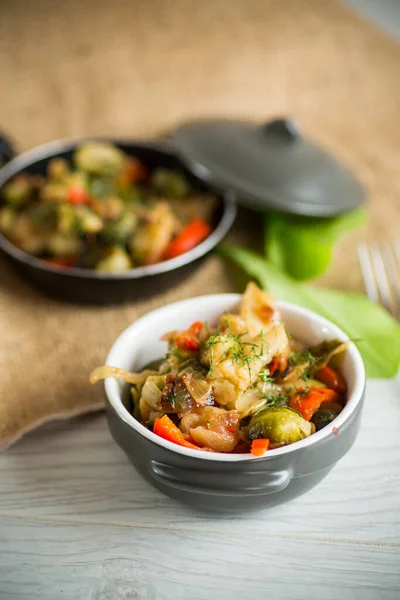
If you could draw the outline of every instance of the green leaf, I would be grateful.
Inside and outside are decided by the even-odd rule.
[[[330,264],[332,259],[335,245],[339,237],[348,231],[365,223],[367,214],[363,208],[335,218],[317,218],[296,216],[279,213],[272,213],[265,217],[265,255],[270,262],[296,279],[303,280],[315,278],[326,270]]]
[[[337,324],[350,338],[354,340],[363,358],[368,378],[385,378],[394,377],[399,370],[400,358],[400,325],[388,312],[379,305],[372,302],[366,297],[360,294],[320,288],[303,284],[298,282],[281,271],[258,254],[236,246],[225,245],[220,248],[220,253],[225,257],[230,259],[240,266],[251,276],[258,280],[261,286],[269,291],[273,296],[282,301],[290,302],[312,310]]]

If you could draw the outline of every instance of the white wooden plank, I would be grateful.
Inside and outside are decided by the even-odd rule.
[[[164,496],[140,478],[119,448],[113,442],[107,430],[104,415],[76,421],[70,425],[52,426],[29,436],[14,448],[0,456],[0,514],[32,516],[95,522],[161,525],[168,524],[177,528],[204,530],[232,530],[232,517],[202,516]],[[400,440],[398,428],[400,414],[399,381],[369,382],[362,429],[356,444],[350,452],[318,487],[295,501],[274,509],[235,518],[235,531],[259,531],[319,539],[400,541]]]
[[[289,600],[396,600],[400,597],[399,560],[400,547],[387,545],[379,547],[362,544],[319,543],[280,538],[255,532],[239,535],[211,533],[197,534],[167,530],[79,524],[52,524],[26,519],[3,519],[0,530],[0,599],[54,600],[59,598],[78,600],[115,600],[132,598],[143,600],[212,600],[244,600],[261,597]]]

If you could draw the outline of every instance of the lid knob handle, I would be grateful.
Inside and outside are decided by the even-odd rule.
[[[299,128],[296,122],[290,119],[284,118],[275,119],[266,123],[267,124],[262,125],[262,128],[264,135],[277,139],[284,142],[294,142],[301,137],[301,133]]]

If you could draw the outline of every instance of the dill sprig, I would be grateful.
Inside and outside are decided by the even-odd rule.
[[[315,356],[311,353],[309,349],[305,349],[299,352],[293,354],[289,358],[289,364],[295,369],[301,370],[300,369],[305,366],[304,371],[300,373],[299,378],[307,381],[309,374],[310,369],[316,364],[319,358]]]

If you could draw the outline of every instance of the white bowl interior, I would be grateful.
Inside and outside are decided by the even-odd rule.
[[[129,371],[138,371],[151,361],[161,358],[167,352],[167,343],[160,340],[161,336],[168,331],[176,329],[185,329],[195,321],[205,321],[211,324],[215,323],[220,315],[237,307],[241,298],[240,294],[221,294],[199,297],[171,304],[147,314],[127,328],[118,338],[112,347],[106,362],[109,365],[123,368]],[[110,402],[121,418],[128,424],[149,439],[176,452],[201,459],[225,461],[252,460],[256,458],[250,454],[235,454],[207,453],[178,446],[159,437],[138,422],[125,407],[123,401],[129,386],[117,380],[109,378],[105,382],[105,389]],[[337,327],[325,319],[310,311],[292,304],[281,302],[279,305],[285,325],[292,335],[310,345],[316,344],[324,340],[337,338],[345,341],[348,337]],[[339,429],[361,400],[365,382],[365,374],[362,359],[355,345],[351,341],[343,363],[343,373],[348,385],[348,400],[344,409],[335,420],[334,425]],[[301,441],[282,448],[271,450],[264,456],[283,454],[316,442],[332,434],[332,427],[327,427]]]

